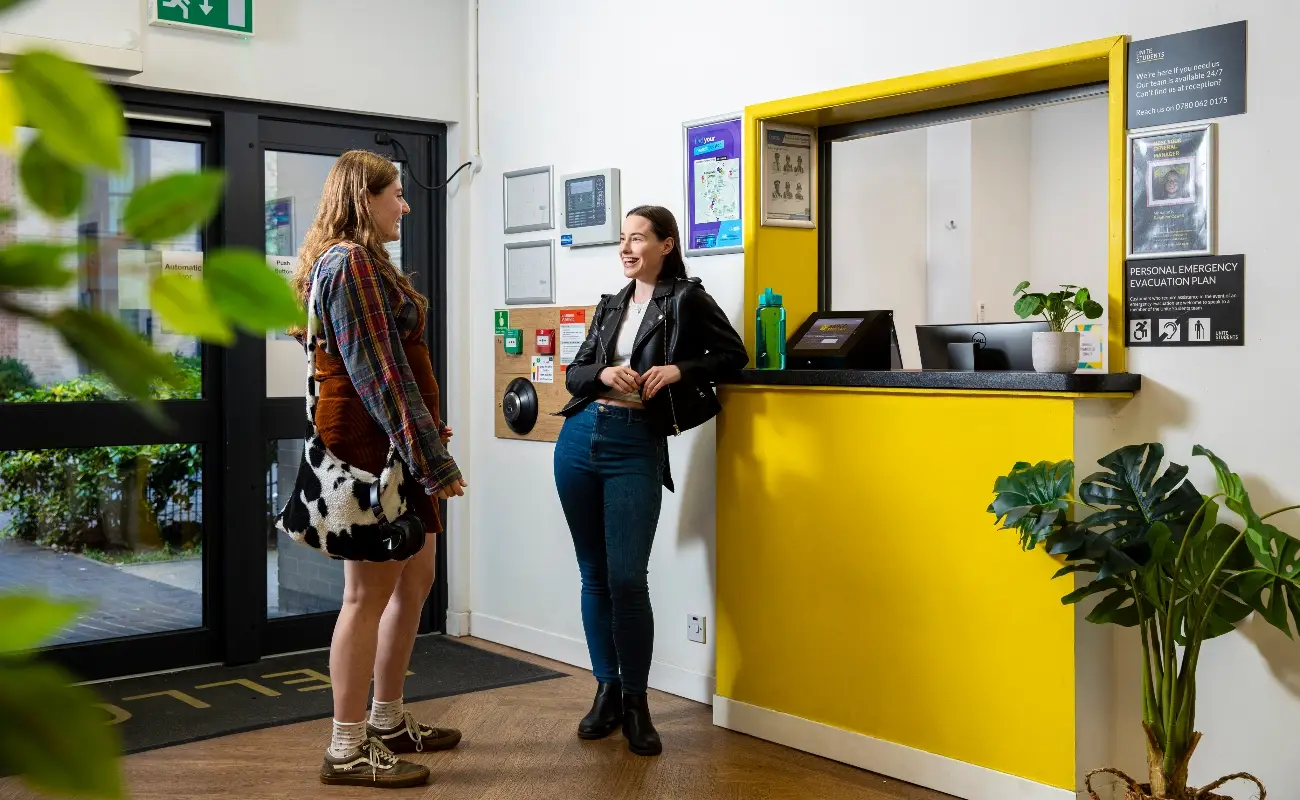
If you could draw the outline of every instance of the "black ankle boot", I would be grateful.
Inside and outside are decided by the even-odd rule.
[[[659,755],[662,751],[662,743],[659,735],[652,723],[645,694],[633,695],[624,694],[622,699],[623,703],[623,732],[629,744],[629,749],[632,753],[643,756]]]
[[[610,683],[600,682],[590,711],[578,724],[578,734],[580,738],[590,740],[600,739],[609,736],[623,724],[623,703],[621,689],[621,683],[615,682]]]

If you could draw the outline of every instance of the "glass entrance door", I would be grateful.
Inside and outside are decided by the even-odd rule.
[[[327,646],[341,598],[341,565],[277,535],[271,522],[296,474],[304,426],[305,354],[284,334],[241,338],[229,348],[207,346],[168,329],[149,307],[148,278],[166,271],[201,271],[204,253],[217,245],[264,249],[272,263],[292,262],[315,212],[326,173],[337,157],[348,149],[371,149],[401,164],[411,209],[393,253],[430,300],[428,338],[438,378],[445,376],[444,259],[445,210],[443,192],[420,189],[442,182],[446,129],[440,125],[118,87],[130,120],[123,173],[92,178],[80,217],[56,224],[22,203],[14,160],[0,155],[0,205],[15,211],[0,222],[0,241],[76,241],[87,246],[67,263],[78,279],[64,291],[25,294],[20,300],[43,312],[76,305],[114,315],[178,365],[189,381],[157,395],[172,427],[157,429],[46,331],[22,318],[0,315],[0,593],[25,589],[83,600],[89,610],[52,645],[49,655],[87,680],[215,662],[246,663],[273,654]],[[225,203],[211,226],[150,247],[129,240],[120,223],[131,190],[161,176],[202,167],[222,169],[226,178]],[[439,580],[422,622],[423,632],[442,630],[446,604],[444,546],[439,542]]]
[[[412,213],[403,220],[401,240],[387,246],[395,264],[411,273],[418,288],[430,298],[430,330],[441,324],[441,285],[433,247],[443,196],[418,185],[433,186],[431,165],[435,142],[432,138],[387,134],[385,146],[377,144],[378,129],[334,129],[268,120],[261,125],[265,244],[268,259],[286,274],[291,274],[319,202],[324,182],[337,157],[348,149],[368,149],[390,158],[398,165]],[[283,333],[270,333],[265,340],[265,392],[263,418],[268,421],[266,561],[267,589],[265,649],[291,650],[312,641],[325,643],[342,600],[343,563],[329,560],[276,531],[271,521],[292,490],[302,455],[303,399],[307,366],[301,345]],[[438,610],[437,598],[446,594],[436,590],[425,620],[425,629],[441,628],[445,610]],[[430,340],[430,345],[440,343],[442,336]],[[434,366],[441,375],[441,363]]]

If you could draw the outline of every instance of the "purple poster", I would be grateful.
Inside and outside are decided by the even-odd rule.
[[[742,121],[740,116],[685,124],[684,128],[686,204],[687,217],[684,234],[686,255],[709,255],[742,251],[741,163]]]

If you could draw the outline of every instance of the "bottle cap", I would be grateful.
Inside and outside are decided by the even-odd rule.
[[[758,303],[760,307],[771,306],[778,306],[782,304],[782,296],[778,294],[774,294],[772,289],[769,286],[760,297]]]

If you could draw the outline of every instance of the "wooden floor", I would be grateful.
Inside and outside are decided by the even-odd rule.
[[[651,710],[666,747],[662,757],[648,759],[630,755],[620,734],[598,742],[580,742],[573,730],[587,708],[595,685],[589,675],[571,667],[476,640],[463,641],[550,667],[572,677],[412,704],[419,717],[429,723],[462,729],[466,738],[456,751],[414,757],[431,768],[434,778],[425,788],[384,792],[383,796],[446,800],[625,800],[648,798],[660,800],[794,800],[952,800],[945,796],[712,726],[710,707],[652,691]],[[328,719],[227,737],[129,756],[123,764],[132,800],[179,800],[238,797],[244,800],[292,798],[358,798],[375,796],[376,789],[322,787],[315,777],[331,732]],[[37,796],[12,780],[0,780],[0,800],[37,800]]]

